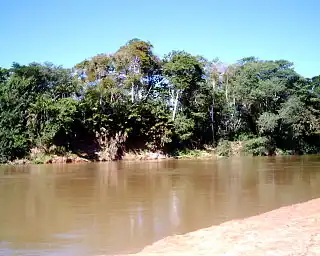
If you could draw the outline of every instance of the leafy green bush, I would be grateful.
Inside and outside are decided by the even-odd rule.
[[[257,121],[260,133],[264,134],[269,133],[273,133],[278,125],[279,120],[279,116],[275,114],[267,112],[263,112],[265,113],[261,114]]]
[[[218,145],[216,151],[218,156],[223,156],[228,157],[232,155],[232,153],[231,142],[226,140],[221,140]]]
[[[200,157],[209,156],[209,154],[208,152],[204,150],[194,149],[195,150],[188,149],[184,149],[182,150],[176,150],[172,155],[179,158],[195,158]]]
[[[318,145],[313,145],[306,142],[302,142],[300,146],[300,153],[305,154],[316,154],[320,152],[319,147],[316,146]],[[319,139],[318,140],[319,142]]]
[[[285,156],[290,155],[293,153],[290,151],[278,148],[275,150],[276,155]]]
[[[33,159],[31,159],[31,162],[34,164],[43,164],[47,162],[50,158],[51,158],[53,157],[44,153],[40,153],[36,155],[35,155]]]
[[[244,147],[244,152],[247,154],[251,154],[255,156],[259,156],[268,155],[271,149],[270,140],[266,137],[258,137],[249,140],[245,142]]]
[[[254,138],[254,135],[252,134],[246,133],[242,133],[238,135],[237,140],[240,141],[246,141]]]
[[[59,146],[53,145],[49,148],[48,153],[50,154],[61,155],[65,155],[67,152],[67,150],[65,146]]]

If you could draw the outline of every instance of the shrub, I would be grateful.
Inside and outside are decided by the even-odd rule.
[[[205,150],[193,149],[194,150],[188,149],[182,149],[184,150],[179,150],[175,151],[172,155],[179,158],[191,158],[206,157],[211,155]]]
[[[292,155],[292,152],[289,150],[282,149],[280,148],[276,148],[275,153],[277,154],[275,155],[285,156]]]
[[[217,151],[216,151],[218,156],[223,156],[228,157],[232,155],[232,153],[231,142],[226,140],[221,140],[218,145],[217,147]]]
[[[249,140],[245,142],[244,147],[244,152],[247,154],[251,154],[255,156],[260,156],[267,155],[273,153],[275,149],[273,147],[270,141],[267,137],[258,137]]]
[[[246,141],[251,139],[254,138],[254,135],[246,133],[242,133],[238,135],[237,138],[238,141]]]
[[[43,164],[45,163],[53,157],[44,153],[40,153],[35,156],[32,157],[35,157],[31,159],[31,162],[34,164]]]

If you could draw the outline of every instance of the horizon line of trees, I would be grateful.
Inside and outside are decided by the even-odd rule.
[[[33,63],[26,65],[14,63],[10,69],[0,68],[0,162],[5,162],[30,155],[32,149],[37,148],[47,152],[54,150],[61,153],[69,151],[79,154],[86,152],[89,157],[93,157],[98,152],[107,152],[105,159],[116,159],[121,157],[125,151],[139,149],[155,151],[173,152],[177,150],[201,148],[205,145],[216,146],[226,140],[252,139],[252,154],[271,154],[278,149],[289,152],[303,154],[318,153],[320,149],[320,76],[305,78],[295,71],[292,63],[286,60],[263,60],[253,57],[244,58],[228,66],[217,59],[212,61],[200,56],[195,56],[184,51],[173,51],[160,58],[153,53],[152,43],[133,38],[112,54],[99,54],[83,61],[68,69],[48,63]]]

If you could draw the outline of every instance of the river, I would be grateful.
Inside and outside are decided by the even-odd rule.
[[[214,160],[168,160],[156,162],[121,162],[59,165],[0,166],[0,255],[74,255],[81,256],[137,252],[147,245],[169,235],[185,233],[233,219],[251,216],[283,206],[320,197],[320,156],[291,157],[243,157]]]

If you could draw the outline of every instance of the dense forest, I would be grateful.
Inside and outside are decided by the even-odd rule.
[[[155,55],[151,43],[134,38],[121,47],[115,53],[99,54],[83,61],[68,69],[50,63],[22,65],[14,63],[10,69],[0,68],[0,162],[6,162],[21,158],[29,158],[35,152],[42,152],[46,154],[64,154],[69,152],[93,159],[108,160],[121,159],[125,152],[136,151],[162,152],[173,155],[186,150],[210,148],[217,148],[218,154],[230,155],[232,142],[242,141],[244,152],[251,155],[290,154],[311,154],[320,152],[320,77],[306,78],[296,73],[291,62],[284,60],[263,60],[253,57],[244,58],[231,65],[227,65],[217,60],[210,61],[201,56],[195,56],[184,51],[173,51],[161,58]]]

